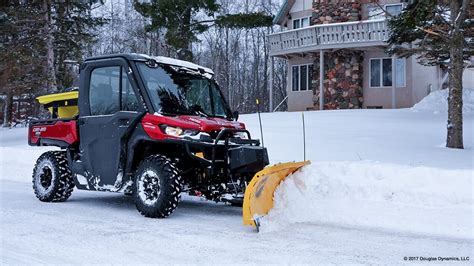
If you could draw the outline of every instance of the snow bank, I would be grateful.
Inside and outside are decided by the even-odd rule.
[[[414,105],[412,109],[415,111],[430,111],[435,114],[442,113],[447,113],[448,107],[448,89],[433,91],[418,103]],[[474,89],[463,88],[463,115],[470,115],[474,114]]]
[[[264,219],[262,225],[262,231],[272,231],[284,228],[295,223],[331,224],[343,226],[358,227],[367,227],[406,232],[442,236],[474,239],[472,224],[473,224],[473,170],[451,170],[422,167],[417,167],[371,162],[320,162],[306,167],[286,179],[277,190],[275,194],[275,207]]]

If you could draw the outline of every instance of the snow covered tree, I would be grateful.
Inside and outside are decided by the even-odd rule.
[[[462,80],[464,65],[464,60],[468,60],[473,54],[474,36],[473,4],[470,0],[416,0],[407,6],[402,14],[391,19],[389,23],[392,32],[389,41],[389,53],[405,57],[416,55],[422,65],[447,65],[449,76],[448,114],[446,147],[463,149],[462,92]]]
[[[231,28],[248,28],[266,26],[271,26],[272,22],[272,18],[264,13],[230,14],[215,16],[220,7],[216,0],[153,0],[149,1],[135,1],[135,8],[140,13],[151,20],[151,24],[147,25],[147,30],[151,31],[159,29],[166,29],[165,38],[167,43],[176,49],[178,58],[186,60],[192,61],[193,57],[191,46],[192,43],[198,41],[197,35],[206,31],[213,25]],[[200,18],[203,13],[208,18],[198,19]]]

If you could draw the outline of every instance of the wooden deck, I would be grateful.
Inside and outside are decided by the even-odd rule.
[[[271,56],[281,56],[296,53],[301,53],[312,52],[327,49],[354,48],[376,46],[387,46],[386,42],[389,36],[389,30],[386,20],[368,20],[363,21],[316,25],[298,29],[285,31],[269,35],[270,53]]]

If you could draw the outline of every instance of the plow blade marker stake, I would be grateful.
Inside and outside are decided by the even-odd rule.
[[[278,164],[264,168],[264,169],[257,173],[255,175],[247,187],[245,193],[243,205],[243,225],[251,225],[258,228],[255,220],[267,214],[273,207],[274,192],[279,185],[286,177],[295,172],[304,166],[310,164],[310,161],[305,161],[301,162],[294,162]]]

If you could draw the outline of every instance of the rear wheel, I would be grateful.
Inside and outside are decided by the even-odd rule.
[[[49,151],[42,154],[38,159],[34,168],[33,175],[33,188],[36,196],[40,201],[49,202],[61,202],[67,200],[70,196],[74,188],[74,184],[71,172],[66,157],[66,152],[62,151]]]
[[[144,216],[154,218],[164,218],[170,215],[175,210],[180,199],[180,195],[182,187],[182,179],[174,163],[169,159],[160,155],[152,155],[143,160],[135,174],[135,181],[133,187],[133,194],[138,211]]]

